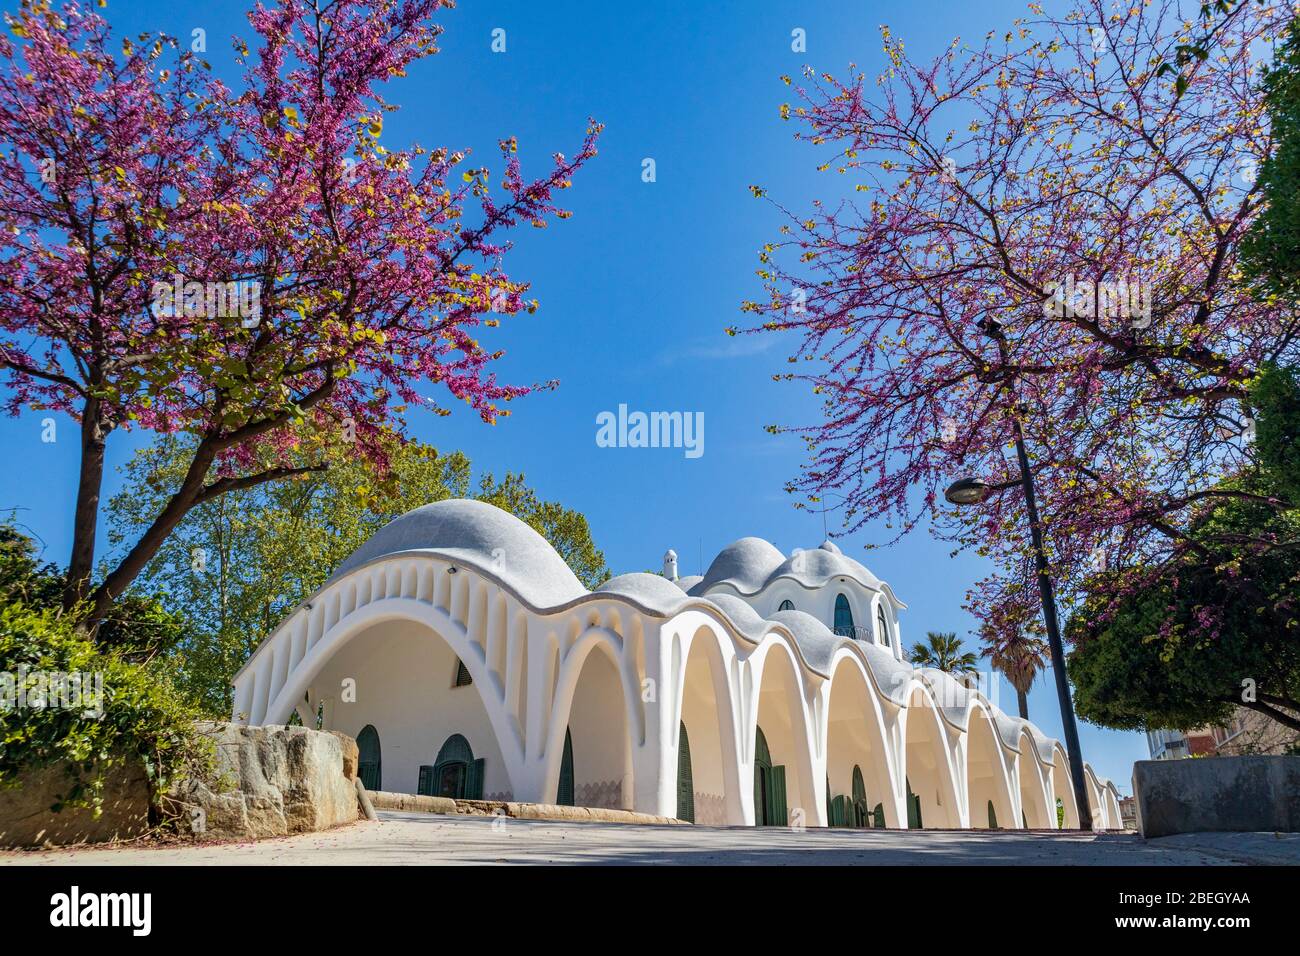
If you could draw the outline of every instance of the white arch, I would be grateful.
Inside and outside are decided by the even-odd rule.
[[[843,733],[846,728],[835,728],[836,716],[856,702],[863,718],[863,727],[856,728],[867,743],[865,751],[857,741],[854,754],[860,759],[848,759],[847,766],[857,765],[861,768],[868,796],[868,805],[881,804],[887,827],[898,828],[905,826],[905,807],[901,811],[897,798],[898,758],[887,737],[885,716],[879,694],[875,691],[872,678],[860,659],[846,648],[841,648],[833,658],[830,680],[824,684],[826,720],[819,731],[822,737],[821,749],[826,755],[828,771],[836,771],[836,740],[832,739],[833,732]],[[832,790],[849,791],[845,788],[851,785],[851,775],[848,781],[832,781]],[[845,717],[852,720],[852,710]]]

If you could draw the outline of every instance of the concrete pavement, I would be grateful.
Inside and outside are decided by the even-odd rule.
[[[218,865],[479,864],[862,865],[885,864],[934,865],[1237,865],[1257,863],[1300,864],[1300,834],[1188,834],[1146,841],[1133,834],[1096,834],[1017,831],[793,830],[766,828],[617,825],[438,815],[414,812],[380,811],[378,822],[364,821],[328,832],[249,843],[162,847],[136,846],[0,853],[0,865]]]

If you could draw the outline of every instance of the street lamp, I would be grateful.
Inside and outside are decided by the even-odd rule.
[[[992,493],[1019,484],[1024,494],[1044,618],[1050,650],[1080,827],[1088,831],[1093,827],[1085,782],[1076,722],[1066,673],[1052,580],[1049,575],[1034,487],[1018,409],[1012,419],[1020,473],[1019,480],[993,486],[973,477],[960,478],[945,491],[945,499],[956,505],[970,505],[982,503]],[[1003,366],[1007,365],[1006,342],[999,323],[992,318],[979,322],[980,330],[997,341]],[[1009,384],[1014,383],[1013,376],[1008,379]]]

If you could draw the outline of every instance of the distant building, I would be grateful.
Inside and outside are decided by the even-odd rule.
[[[1129,796],[1120,798],[1119,803],[1119,807],[1121,822],[1124,829],[1129,830],[1137,830],[1137,810],[1135,797]]]
[[[1300,736],[1294,731],[1258,712],[1240,706],[1226,727],[1205,727],[1190,731],[1162,730],[1148,731],[1147,736],[1149,751],[1152,759],[1175,759],[1192,756],[1224,756],[1250,754],[1279,754],[1291,752],[1300,741]]]

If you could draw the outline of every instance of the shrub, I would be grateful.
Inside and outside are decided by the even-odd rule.
[[[122,650],[100,647],[74,630],[71,618],[49,608],[36,609],[22,603],[11,603],[0,609],[0,787],[18,787],[23,773],[62,764],[69,769],[69,787],[51,810],[80,805],[101,813],[104,775],[134,764],[144,767],[151,789],[151,818],[157,821],[163,794],[182,777],[201,771],[210,759],[210,749],[194,729],[198,712],[153,665],[130,661]],[[82,675],[89,680],[69,680],[70,675]]]

